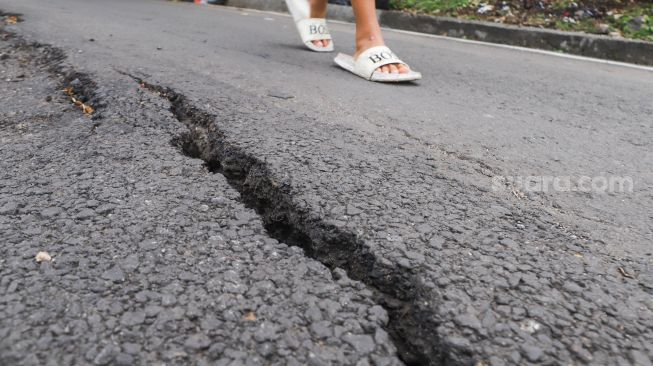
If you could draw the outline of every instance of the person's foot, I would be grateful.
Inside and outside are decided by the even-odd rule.
[[[324,19],[327,15],[327,0],[310,0],[310,18],[320,18]],[[317,47],[328,47],[331,41],[332,40],[326,39],[324,40],[316,40],[311,42]]]
[[[374,34],[375,32],[368,35],[361,35],[357,34],[356,47],[356,51],[354,55],[355,61],[361,53],[368,49],[372,47],[382,46],[386,45],[379,30],[378,34]],[[411,72],[410,70],[406,65],[402,64],[389,64],[380,67],[376,69],[377,72],[388,73],[397,73],[402,74]]]

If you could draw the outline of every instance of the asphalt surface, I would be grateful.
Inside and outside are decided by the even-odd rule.
[[[0,10],[21,13],[26,22],[3,27],[18,36],[3,41],[1,122],[3,167],[0,218],[2,227],[0,357],[6,363],[90,363],[197,362],[379,364],[403,362],[418,364],[650,364],[653,357],[653,319],[651,127],[653,75],[650,71],[420,36],[386,32],[387,43],[426,78],[417,85],[389,86],[364,82],[331,65],[331,56],[302,51],[290,19],[281,15],[154,1],[14,1],[0,0]],[[513,189],[493,190],[493,177],[500,176],[625,176],[633,178],[633,192],[524,192]],[[351,25],[332,25],[337,48],[348,51],[354,29]],[[97,111],[87,117],[59,90],[70,86]],[[32,46],[18,47],[22,39],[52,44],[66,57]],[[33,258],[42,249],[56,260],[38,265]],[[62,64],[80,74],[60,78]]]
[[[301,248],[287,246],[268,236],[258,215],[238,202],[239,194],[218,174],[209,174],[202,161],[180,155],[169,139],[185,130],[163,106],[164,101],[148,92],[131,88],[107,112],[102,124],[96,124],[61,94],[56,80],[28,66],[42,54],[1,49],[10,55],[3,63],[0,95],[12,105],[2,105],[1,221],[2,239],[0,364],[138,364],[169,363],[262,364],[297,365],[330,361],[341,364],[370,359],[382,364],[399,364],[384,329],[388,314],[374,302],[363,284],[349,280],[343,272],[336,279],[325,266],[303,255]],[[47,250],[53,261],[35,262],[35,252]]]

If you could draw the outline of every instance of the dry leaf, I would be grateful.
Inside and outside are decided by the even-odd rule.
[[[573,255],[579,258],[583,258],[583,255],[580,253],[576,253]]]
[[[18,22],[18,18],[15,16],[8,16],[6,19],[6,23],[11,24],[16,24]]]
[[[41,251],[42,252],[38,252],[35,258],[36,261],[40,263],[41,262],[45,261],[49,262],[51,261],[51,257],[47,252]]]
[[[257,318],[254,312],[250,311],[244,314],[243,319],[247,321],[256,321],[257,319]]]
[[[90,114],[94,113],[94,109],[90,106],[85,104],[81,101],[75,98],[74,93],[74,91],[72,87],[68,87],[64,89],[63,88],[63,92],[69,96],[73,104],[78,107],[86,114]]]
[[[618,270],[622,276],[627,278],[634,279],[634,277],[630,274],[625,271],[622,267],[618,267]]]

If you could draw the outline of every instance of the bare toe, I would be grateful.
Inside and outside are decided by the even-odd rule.
[[[391,64],[390,63],[389,68],[390,73],[394,74],[398,74],[398,69],[396,64]]]
[[[410,70],[406,65],[402,64],[398,64],[397,68],[398,68],[399,73],[403,74],[411,72],[410,71]]]
[[[315,40],[311,42],[317,47],[321,47],[319,48],[323,47],[323,44],[321,40]]]
[[[322,40],[323,45],[324,47],[328,47],[330,43],[330,40],[326,39],[327,40]]]

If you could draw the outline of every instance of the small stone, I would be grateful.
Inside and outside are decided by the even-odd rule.
[[[648,356],[644,353],[640,351],[636,350],[631,350],[630,353],[630,357],[634,365],[643,366],[652,366],[653,364]]]
[[[117,266],[115,266],[110,269],[106,271],[101,275],[103,279],[115,282],[121,282],[125,280],[125,277],[123,271]]]
[[[50,262],[52,259],[48,252],[43,251],[39,251],[35,257],[36,262]]]
[[[16,213],[18,209],[18,207],[17,203],[13,202],[9,202],[4,205],[5,206],[0,207],[0,214],[7,214],[11,215]]]
[[[327,321],[319,321],[321,322],[316,322],[311,324],[310,328],[312,333],[318,338],[321,339],[325,339],[333,335],[330,327],[329,326],[330,323]]]
[[[176,297],[172,294],[163,294],[161,297],[161,304],[164,306],[172,306],[176,304],[178,302],[177,301]]]
[[[43,209],[40,213],[41,216],[45,218],[48,218],[53,217],[60,214],[62,211],[62,209],[58,207],[48,207],[50,208]]]
[[[274,89],[273,90],[269,90],[267,95],[270,97],[282,99],[291,99],[295,97],[293,95],[282,90]]]
[[[75,216],[76,219],[83,220],[88,219],[94,216],[95,216],[95,212],[93,210],[86,208],[82,210],[76,215]]]
[[[644,15],[643,15],[632,18],[628,24],[628,27],[633,31],[638,31],[642,29],[648,18]]]
[[[529,345],[523,345],[522,348],[522,352],[527,359],[532,362],[536,362],[537,361],[542,357],[543,353],[542,349],[538,347]]]
[[[608,24],[602,24],[604,23],[597,25],[597,30],[599,34],[607,34],[610,32],[610,28]]]
[[[444,341],[447,346],[457,350],[466,351],[470,349],[471,345],[471,344],[468,339],[460,337],[451,336],[447,336]]]
[[[593,361],[593,357],[591,353],[583,348],[581,343],[579,342],[574,342],[576,343],[572,344],[571,349],[574,353],[577,356],[586,363],[591,363],[589,362]]]
[[[518,274],[513,274],[515,275],[511,275],[508,279],[508,282],[510,287],[513,288],[517,287],[522,279],[520,275]]]
[[[272,324],[268,322],[264,322],[260,324],[258,329],[254,334],[254,339],[258,342],[271,341],[277,338],[277,327]]]
[[[575,294],[580,293],[584,290],[577,284],[573,282],[568,282],[562,287],[566,290]]]
[[[134,326],[142,324],[144,321],[146,316],[145,312],[141,311],[137,311],[133,312],[125,312],[121,318],[121,324],[125,326]]]
[[[495,356],[491,356],[489,359],[490,365],[495,366],[502,366],[506,365],[506,363],[502,358]]]
[[[455,319],[455,321],[458,325],[476,330],[481,328],[482,326],[480,321],[474,316],[470,314],[464,314],[462,315],[458,315]]]
[[[117,347],[111,344],[109,344],[102,349],[96,356],[92,362],[96,365],[106,365],[110,363],[117,355],[118,351]]]
[[[375,349],[375,345],[374,341],[372,337],[368,335],[362,335],[346,334],[343,338],[343,340],[352,346],[356,351],[360,355],[365,355],[371,353]]]
[[[184,346],[192,350],[197,350],[208,349],[211,343],[210,339],[205,334],[199,333],[200,334],[195,334],[191,336],[185,341]]]
[[[433,227],[429,224],[428,223],[424,223],[419,225],[416,227],[417,232],[422,233],[429,233],[433,231]]]
[[[442,249],[444,243],[444,239],[441,237],[433,236],[429,241],[429,246],[433,248],[438,250]]]
[[[140,249],[148,251],[157,249],[159,246],[157,241],[153,240],[145,240],[138,244]]]
[[[114,364],[117,366],[130,366],[134,364],[134,361],[132,356],[128,354],[124,353],[120,353],[115,357]]]
[[[346,215],[350,216],[354,216],[359,215],[364,212],[351,204],[348,204],[346,208]]]
[[[360,360],[356,363],[356,366],[372,366],[367,358],[365,358]]]
[[[375,305],[368,309],[368,319],[372,321],[376,321],[383,325],[387,324],[389,320],[388,314],[384,308],[378,305]]]
[[[150,305],[145,308],[145,313],[147,317],[154,317],[158,315],[164,308],[160,306],[156,305]]]
[[[124,352],[129,353],[127,354],[135,355],[141,352],[142,347],[140,344],[134,343],[123,343],[122,346]]]
[[[109,204],[102,204],[95,208],[95,212],[98,214],[106,214],[111,212],[115,209],[115,205]]]
[[[531,333],[531,334],[535,332],[541,328],[541,324],[534,320],[530,319],[526,319],[520,323],[520,328],[526,332]]]

